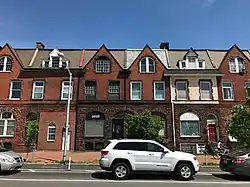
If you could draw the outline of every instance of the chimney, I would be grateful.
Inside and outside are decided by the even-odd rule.
[[[39,49],[44,49],[45,47],[45,45],[41,42],[36,42],[36,48]]]
[[[167,49],[168,51],[169,47],[169,43],[167,42],[162,42],[160,45],[160,49]]]

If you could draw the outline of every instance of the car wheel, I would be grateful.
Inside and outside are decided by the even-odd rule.
[[[112,173],[113,171],[113,175],[115,179],[120,180],[124,180],[128,178],[130,174],[130,170],[127,164],[125,163],[118,163],[114,165],[113,169]]]
[[[191,164],[179,164],[181,165],[177,166],[176,173],[179,180],[189,180],[193,179],[194,172],[193,169],[190,165]]]

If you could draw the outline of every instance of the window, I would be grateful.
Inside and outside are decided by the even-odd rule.
[[[238,57],[234,57],[230,59],[229,64],[229,68],[231,73],[236,73],[243,72],[245,69],[245,64],[242,58]]]
[[[7,112],[0,114],[0,136],[9,136],[13,137],[14,136],[15,124],[15,119],[13,114],[8,112]]]
[[[146,143],[140,142],[121,142],[117,144],[113,149],[120,150],[126,150],[141,151],[147,151]]]
[[[223,100],[233,100],[234,98],[233,87],[233,83],[231,82],[223,82],[222,85],[223,96]]]
[[[119,100],[120,98],[120,81],[109,81],[108,90],[108,99],[111,100]]]
[[[152,58],[148,57],[143,58],[140,62],[140,72],[143,73],[154,73],[155,71],[155,62]]]
[[[85,81],[85,99],[88,100],[92,100],[96,99],[96,81],[92,80],[94,81]]]
[[[43,81],[35,81],[33,84],[33,88],[32,99],[43,99],[44,93],[44,88],[45,82]]]
[[[212,99],[212,95],[211,82],[209,81],[200,81],[200,99],[203,100],[210,100]]]
[[[187,81],[177,81],[176,84],[176,94],[177,100],[187,100]]]
[[[164,149],[160,146],[153,143],[147,143],[147,151],[152,152],[164,152]]]
[[[250,97],[250,82],[246,82],[246,91],[247,97]]]
[[[60,57],[58,57],[54,56],[56,57],[51,57],[52,59],[52,67],[58,68],[59,67]]]
[[[141,89],[142,85],[140,84],[143,84],[139,81],[132,81],[130,84],[130,90],[131,100],[141,100],[141,96],[142,88]]]
[[[104,132],[105,118],[104,114],[103,114],[99,112],[91,112],[86,116],[85,125],[84,133],[85,137],[102,137],[104,136]]]
[[[181,61],[181,68],[186,68],[186,61]]]
[[[67,100],[68,99],[69,89],[70,91],[70,99],[72,99],[73,91],[73,86],[70,86],[69,81],[63,81],[62,84],[61,99],[62,100]],[[73,85],[73,81],[72,84],[70,85]]]
[[[0,57],[0,72],[10,72],[12,69],[12,59],[11,58],[7,56],[2,56],[4,57]]]
[[[165,100],[165,82],[163,81],[155,81],[154,84],[154,100]]]
[[[21,97],[21,90],[22,82],[20,81],[12,81],[11,83],[10,92],[9,99],[15,99],[13,100],[17,99],[20,99]]]
[[[200,127],[199,120],[198,116],[192,113],[185,113],[180,116],[180,127],[181,137],[199,137],[200,135]]]
[[[98,73],[109,73],[110,71],[110,61],[107,57],[103,56],[101,57],[99,57],[95,62],[95,72]]]
[[[198,62],[199,68],[204,68],[204,62],[206,61],[200,60]]]
[[[55,141],[56,137],[56,126],[53,124],[52,124],[48,126],[47,141]]]
[[[195,69],[196,67],[196,57],[188,57],[188,67],[191,69]]]

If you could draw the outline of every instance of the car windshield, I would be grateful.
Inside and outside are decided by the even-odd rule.
[[[241,148],[231,152],[230,155],[231,156],[242,156],[247,154],[250,153],[250,148],[248,147],[245,147]]]
[[[9,150],[1,146],[0,147],[0,152],[5,152]]]

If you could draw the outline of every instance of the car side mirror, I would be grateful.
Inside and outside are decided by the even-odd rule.
[[[166,149],[163,150],[164,153],[168,153],[169,151]]]

